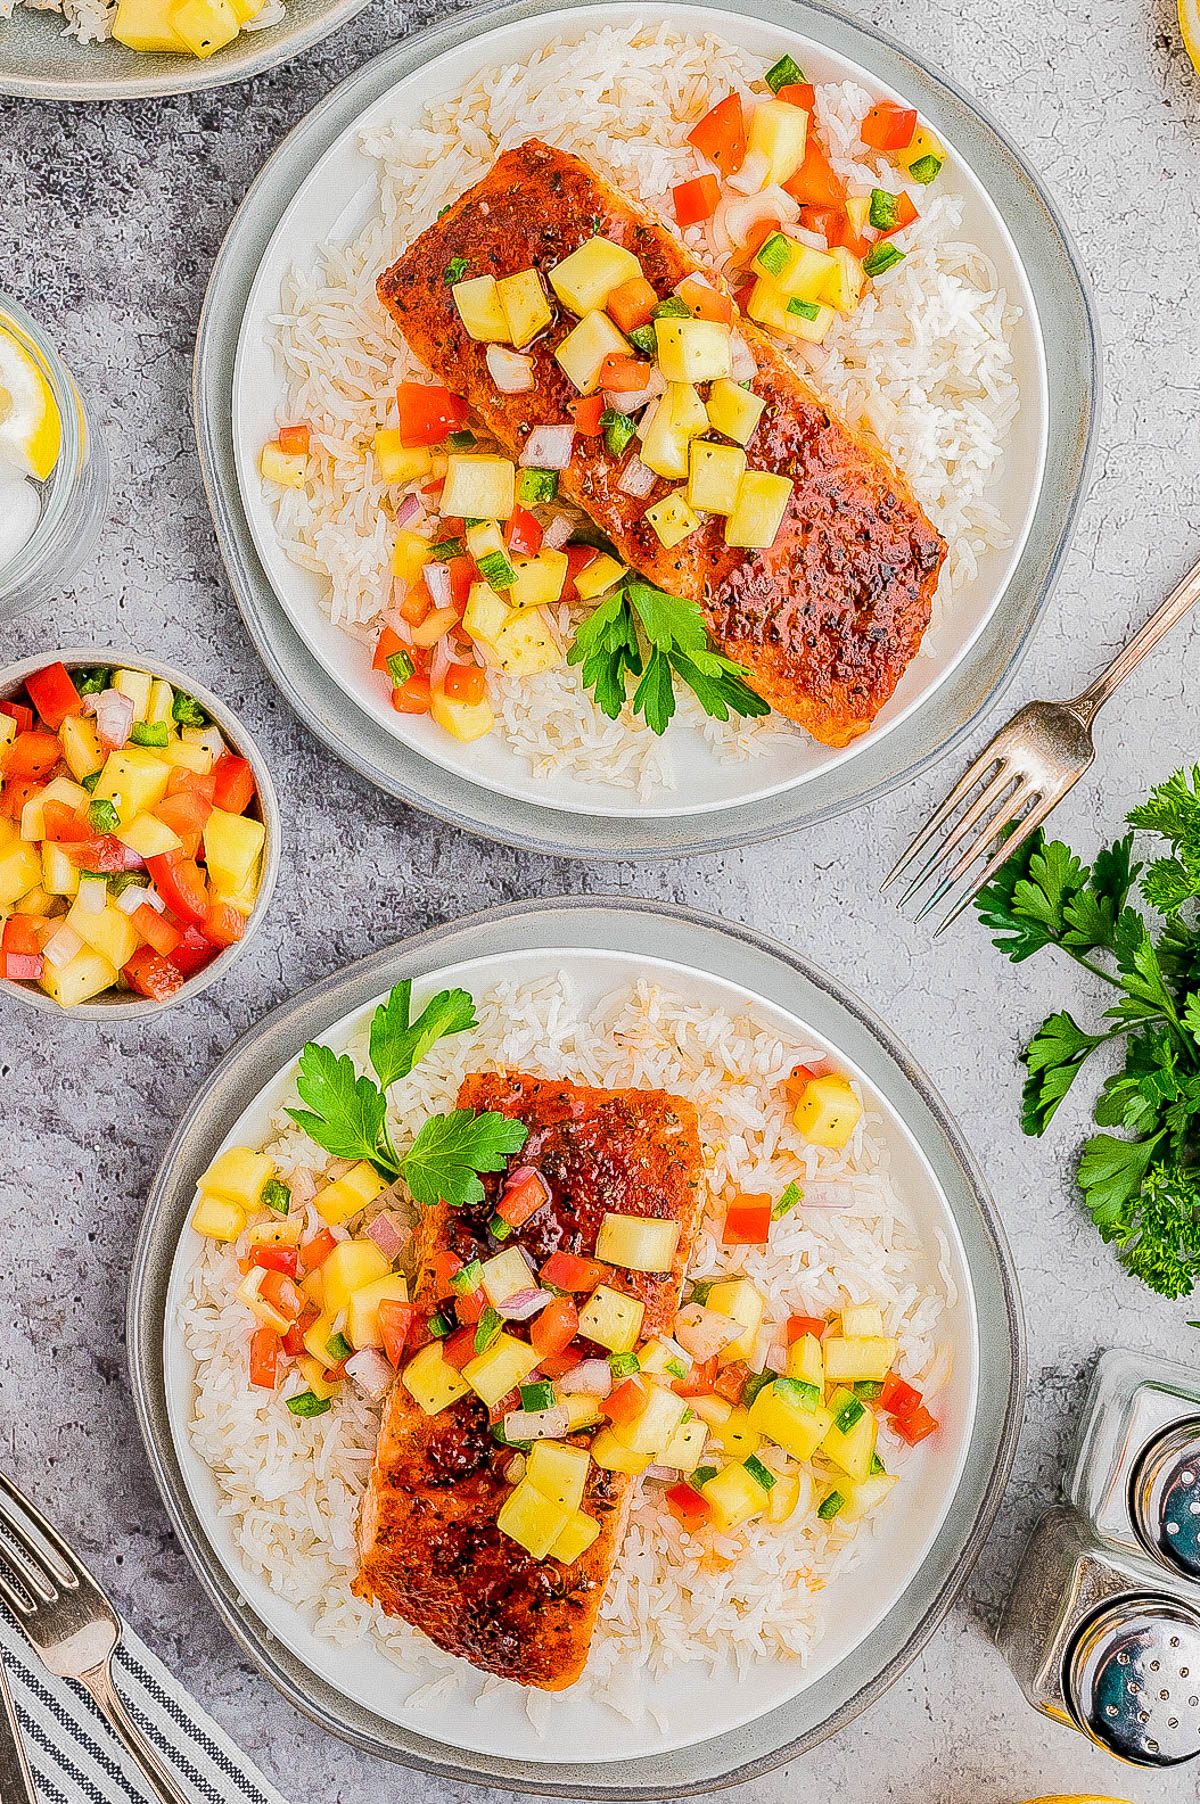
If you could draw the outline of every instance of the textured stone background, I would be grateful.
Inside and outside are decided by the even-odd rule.
[[[846,1804],[991,1804],[1054,1791],[1114,1790],[1143,1804],[1194,1797],[1194,1778],[1120,1770],[1077,1736],[1030,1713],[989,1637],[1022,1538],[1053,1494],[1092,1356],[1111,1343],[1194,1357],[1193,1309],[1161,1303],[1122,1276],[1081,1216],[1067,1171],[1085,1111],[1068,1103],[1047,1143],[1023,1142],[1016,1126],[1018,1045],[1050,987],[1088,1016],[1096,999],[1065,970],[1007,968],[970,924],[936,950],[875,895],[881,871],[952,775],[945,768],[848,823],[730,856],[596,871],[486,846],[398,806],[340,767],[297,724],[260,671],[223,578],[204,502],[189,420],[190,351],[210,261],[252,173],[290,127],[343,76],[434,9],[380,0],[324,47],[246,87],[140,105],[71,109],[0,100],[0,279],[50,326],[108,426],[116,476],[109,529],[77,589],[4,631],[3,661],[73,638],[162,652],[245,709],[293,806],[272,919],[236,974],[189,1009],[122,1036],[0,1007],[0,1217],[6,1225],[0,1459],[74,1531],[133,1622],[296,1801],[483,1798],[375,1763],[316,1732],[240,1659],[194,1582],[147,1475],[124,1377],[122,1316],[126,1264],[145,1187],[180,1111],[223,1052],[276,1001],[396,935],[508,898],[585,890],[677,898],[781,936],[865,994],[899,1032],[949,1100],[986,1168],[1012,1239],[1029,1318],[1030,1395],[1015,1477],[996,1530],[961,1602],[924,1654],[878,1706],[804,1761],[753,1788],[756,1804],[780,1804],[798,1789]],[[1159,599],[1197,551],[1195,397],[1200,371],[1200,297],[1195,278],[1195,197],[1200,176],[1200,89],[1178,43],[1169,0],[990,0],[850,0],[853,11],[910,41],[992,111],[1045,177],[1074,229],[1094,281],[1107,357],[1107,399],[1096,475],[1059,591],[1013,696],[1072,693]],[[1089,849],[1154,779],[1195,754],[1197,652],[1185,629],[1129,682],[1102,722],[1098,765],[1062,808],[1059,827]]]

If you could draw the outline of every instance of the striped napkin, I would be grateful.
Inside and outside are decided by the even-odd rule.
[[[0,1649],[40,1804],[154,1804],[154,1796],[100,1711],[82,1688],[55,1678],[44,1668],[5,1613],[0,1610]],[[126,1628],[113,1662],[116,1685],[134,1720],[173,1771],[183,1795],[202,1804],[284,1804],[284,1800],[130,1629]]]

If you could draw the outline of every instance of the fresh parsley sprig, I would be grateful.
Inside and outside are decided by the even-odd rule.
[[[607,718],[617,719],[627,699],[627,678],[638,678],[631,706],[658,736],[665,732],[676,710],[674,683],[676,677],[696,694],[707,714],[724,721],[730,714],[756,716],[769,712],[769,705],[749,687],[743,667],[711,650],[700,611],[696,603],[673,596],[633,578],[599,604],[576,631],[567,661],[582,666],[582,680]]]
[[[1101,851],[1089,868],[1065,844],[1034,835],[1012,856],[976,901],[981,920],[993,930],[995,946],[1016,964],[1052,946],[1117,991],[1095,1032],[1085,1029],[1065,1010],[1050,1015],[1026,1048],[1022,1124],[1025,1133],[1041,1136],[1087,1063],[1104,1045],[1123,1043],[1123,1065],[1104,1081],[1092,1112],[1099,1132],[1085,1142],[1076,1176],[1101,1237],[1115,1244],[1126,1267],[1154,1290],[1173,1299],[1189,1294],[1200,1278],[1200,941],[1193,902],[1200,894],[1200,767],[1175,773],[1127,816],[1130,826],[1160,834],[1171,850],[1146,868],[1134,860],[1132,832]],[[1136,883],[1145,902],[1166,919],[1151,926],[1129,899]]]
[[[396,1151],[387,1119],[386,1089],[410,1073],[440,1039],[476,1027],[473,998],[460,988],[436,993],[414,1021],[411,1012],[411,982],[406,980],[395,986],[371,1019],[368,1056],[376,1079],[358,1073],[351,1059],[313,1041],[300,1052],[297,1090],[305,1108],[288,1107],[287,1114],[332,1158],[369,1161],[388,1181],[402,1177],[416,1203],[431,1208],[441,1199],[455,1207],[482,1201],[485,1193],[478,1173],[502,1170],[509,1156],[522,1148],[528,1132],[524,1124],[495,1112],[460,1110],[427,1118],[406,1153]]]

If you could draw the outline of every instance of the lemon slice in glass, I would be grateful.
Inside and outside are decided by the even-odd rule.
[[[53,393],[41,369],[17,338],[0,326],[0,463],[44,482],[57,464],[61,446],[61,420]]]
[[[1197,71],[1200,72],[1200,3],[1196,0],[1178,0],[1178,14],[1183,41],[1189,57]]]

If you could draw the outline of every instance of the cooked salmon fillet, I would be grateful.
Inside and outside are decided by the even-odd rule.
[[[697,601],[718,647],[746,667],[752,686],[776,709],[826,744],[841,746],[868,729],[919,647],[946,547],[888,458],[838,420],[751,321],[738,325],[759,367],[752,388],[768,402],[747,450],[749,467],[785,474],[795,484],[786,517],[770,550],[749,552],[725,546],[723,519],[714,516],[671,551],[662,546],[644,511],[675,485],[659,478],[649,496],[634,501],[617,487],[627,458],[609,455],[602,438],[579,437],[559,487],[613,540],[628,563],[666,591]],[[454,258],[465,259],[465,275],[510,275],[533,265],[544,274],[597,233],[633,251],[661,299],[701,266],[652,214],[624,196],[579,159],[533,139],[505,154],[379,278],[378,292],[418,359],[470,404],[507,451],[518,456],[534,426],[567,422],[576,392],[554,359],[553,350],[576,322],[556,306],[554,322],[525,352],[533,357],[534,387],[518,395],[501,394],[487,370],[484,345],[470,339],[458,315],[446,273]]]
[[[582,1673],[609,1576],[623,1538],[633,1480],[592,1465],[582,1507],[601,1522],[601,1533],[574,1564],[535,1560],[497,1528],[496,1517],[510,1487],[502,1473],[513,1456],[491,1438],[487,1408],[475,1397],[461,1399],[433,1417],[426,1416],[398,1379],[387,1402],[359,1527],[360,1569],[355,1590],[424,1631],[438,1646],[487,1671],[529,1686],[555,1690],[571,1685]],[[693,1105],[661,1091],[596,1089],[514,1073],[468,1075],[460,1088],[458,1107],[498,1111],[527,1123],[530,1136],[514,1164],[535,1166],[550,1185],[551,1196],[505,1244],[521,1244],[538,1267],[556,1250],[591,1256],[605,1212],[677,1220],[682,1226],[672,1269],[662,1276],[616,1271],[604,1280],[644,1300],[644,1336],[670,1328],[699,1221],[701,1150]],[[438,1307],[433,1257],[448,1247],[466,1263],[499,1250],[486,1228],[506,1175],[484,1177],[487,1198],[475,1208],[426,1210],[416,1230],[414,1300],[425,1313]],[[527,1329],[506,1323],[507,1330],[527,1339]]]

